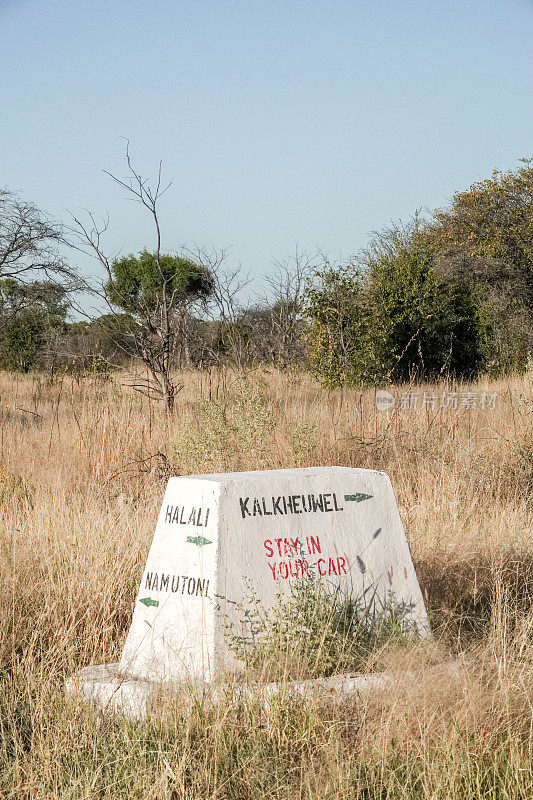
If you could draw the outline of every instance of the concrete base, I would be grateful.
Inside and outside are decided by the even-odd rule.
[[[145,719],[156,695],[157,685],[148,681],[129,678],[120,673],[118,662],[105,665],[89,666],[75,673],[66,683],[66,693],[69,698],[86,698],[101,713],[118,714],[134,719],[140,720]]]
[[[100,713],[121,715],[133,720],[146,720],[158,694],[164,689],[164,685],[144,680],[134,679],[120,673],[118,663],[86,667],[66,681],[66,695],[73,699],[81,697],[87,699]],[[343,674],[330,677],[284,683],[254,684],[235,685],[233,689],[233,703],[259,699],[267,711],[275,698],[297,698],[301,699],[328,698],[337,703],[358,697],[364,698],[372,693],[386,690],[400,683],[416,685],[417,675],[411,671],[403,671],[401,675],[383,673],[361,674]],[[455,661],[440,664],[428,669],[424,672],[442,680],[456,679],[461,676],[462,662]],[[218,693],[216,686],[210,686],[211,698],[216,702]],[[194,692],[191,687],[184,686],[183,691],[193,697]],[[227,703],[227,690],[219,693]],[[206,685],[200,689],[205,694]]]

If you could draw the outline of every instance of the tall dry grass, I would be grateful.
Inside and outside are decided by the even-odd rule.
[[[372,391],[324,391],[307,376],[264,372],[244,376],[216,372],[187,374],[173,416],[116,380],[0,376],[0,798],[321,798],[527,798],[533,796],[533,555],[531,490],[533,486],[532,388],[530,376],[460,387],[459,391],[498,391],[496,409],[377,412]],[[332,706],[326,700],[297,705],[281,701],[267,713],[255,700],[241,706],[170,701],[143,724],[94,717],[87,709],[64,699],[63,680],[81,665],[118,660],[167,477],[174,474],[332,464],[377,468],[391,475],[435,632],[434,644],[376,653],[379,664],[399,674],[394,689],[367,702]],[[438,678],[424,666],[458,653],[467,656],[463,679]],[[417,673],[415,682],[400,677],[406,665]],[[453,388],[443,385],[424,388],[438,393]]]

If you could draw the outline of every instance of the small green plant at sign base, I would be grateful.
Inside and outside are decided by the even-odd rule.
[[[335,586],[325,586],[322,582],[312,579],[295,583],[288,595],[278,595],[276,606],[271,609],[265,609],[255,594],[251,591],[246,614],[249,623],[250,637],[237,634],[234,626],[228,624],[228,634],[232,650],[244,664],[246,673],[267,679],[328,677],[336,673],[361,671],[371,655],[389,643],[407,645],[417,638],[416,626],[406,617],[410,607],[395,602],[392,596],[385,602],[380,602],[371,586],[361,597]]]

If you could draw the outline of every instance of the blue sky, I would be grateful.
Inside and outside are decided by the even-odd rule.
[[[0,0],[1,69],[0,184],[13,189],[59,218],[85,207],[111,216],[108,250],[134,252],[154,242],[149,220],[101,170],[124,174],[122,137],[129,137],[134,160],[145,174],[154,174],[160,157],[173,186],[162,202],[163,246],[171,251],[192,243],[232,246],[233,256],[257,277],[269,271],[273,260],[299,248],[321,248],[333,257],[351,254],[367,242],[369,233],[394,219],[407,219],[417,208],[442,206],[459,190],[499,169],[516,167],[520,157],[533,155],[533,2],[522,0],[431,0],[317,1],[313,0],[242,0],[60,1]]]

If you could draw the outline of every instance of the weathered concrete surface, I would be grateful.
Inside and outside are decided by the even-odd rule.
[[[221,474],[172,478],[168,483],[135,605],[132,623],[117,672],[123,676],[116,688],[114,668],[94,675],[81,671],[88,690],[99,692],[110,708],[145,696],[139,682],[146,681],[149,688],[162,682],[211,682],[235,666],[236,656],[229,644],[230,635],[251,641],[255,633],[252,610],[254,597],[264,609],[273,606],[292,586],[318,582],[374,604],[375,610],[394,604],[407,623],[423,634],[429,631],[427,616],[390,480],[382,472],[338,467]]]
[[[88,700],[100,711],[104,713],[123,715],[132,719],[145,719],[157,692],[157,685],[148,681],[128,678],[121,674],[118,662],[105,665],[89,666],[79,671],[66,682],[66,694],[73,699],[81,696]]]
[[[196,688],[185,685],[169,685],[173,692],[179,694],[181,702],[193,702],[200,691],[203,704],[220,702],[236,704],[259,701],[266,712],[270,711],[273,703],[280,700],[317,701],[329,700],[334,703],[341,703],[359,698],[363,700],[393,689],[401,691],[407,688],[416,693],[419,682],[420,673],[410,670],[395,673],[341,674],[326,678],[263,684],[237,684],[232,687],[211,685]],[[79,696],[89,700],[100,713],[124,716],[133,720],[144,720],[156,702],[159,692],[169,688],[152,682],[127,679],[120,675],[117,664],[84,668],[67,682],[67,694],[74,699]],[[446,682],[464,680],[464,665],[462,661],[452,661],[428,667],[423,677]]]
[[[149,681],[127,678],[120,673],[119,663],[86,667],[66,682],[67,695],[73,699],[79,696],[90,701],[96,710],[105,714],[124,716],[133,720],[145,720],[155,702],[159,692],[171,688],[172,692],[181,691],[181,701],[192,701],[195,692],[190,686],[169,684],[163,685]],[[259,700],[266,709],[276,697],[310,699],[327,697],[339,701],[359,695],[363,698],[373,691],[378,691],[389,687],[395,679],[384,672],[366,675],[340,675],[327,678],[296,682],[236,685],[229,692],[226,686],[222,691],[215,685],[202,689],[203,701],[207,698],[215,703],[220,699],[237,703]]]
[[[250,639],[254,632],[249,608],[252,593],[264,608],[275,604],[277,595],[296,581],[319,580],[330,586],[339,585],[354,595],[372,597],[377,604],[393,603],[406,609],[406,617],[423,632],[428,628],[427,616],[390,480],[383,472],[331,467],[173,478],[169,480],[135,607],[133,620],[120,663],[121,670],[135,677],[156,680],[197,678],[210,681],[233,664],[235,658],[227,640],[231,634]]]
[[[259,698],[266,707],[273,700],[280,697],[306,700],[329,699],[335,702],[341,702],[359,697],[363,699],[371,695],[393,689],[409,688],[415,692],[420,684],[420,673],[413,670],[402,670],[402,671],[361,674],[340,674],[325,678],[318,678],[300,681],[291,681],[284,683],[274,682],[263,685],[246,685],[234,687],[233,696],[234,702],[240,699],[247,700]],[[442,681],[458,680],[463,677],[464,661],[456,660],[429,666],[424,672],[424,677]]]

